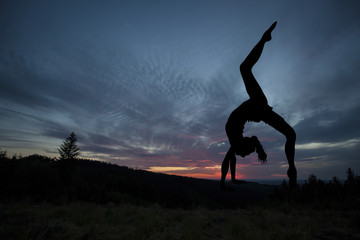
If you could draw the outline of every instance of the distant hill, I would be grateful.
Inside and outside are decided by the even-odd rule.
[[[229,184],[235,191],[224,191],[219,189],[219,181],[198,179],[131,169],[129,168],[107,163],[82,159],[65,164],[50,158],[38,155],[33,155],[18,159],[0,158],[0,183],[1,191],[0,196],[3,201],[23,200],[24,199],[37,202],[46,201],[58,203],[77,201],[83,201],[99,203],[134,203],[143,205],[157,203],[165,207],[175,207],[190,208],[201,206],[212,208],[226,208],[241,207],[264,199],[275,190],[273,186],[255,183],[249,183],[238,185]]]

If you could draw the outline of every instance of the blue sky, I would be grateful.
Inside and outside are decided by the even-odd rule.
[[[82,156],[136,168],[204,178],[218,178],[223,157],[229,146],[224,127],[230,112],[248,98],[238,69],[239,65],[273,21],[278,21],[272,40],[266,45],[262,56],[253,71],[274,110],[285,118],[297,133],[296,162],[299,178],[305,178],[312,173],[321,178],[344,177],[348,166],[360,173],[360,135],[359,124],[360,109],[359,80],[360,48],[360,3],[356,1],[303,1],[296,3],[285,1],[34,1],[4,1],[0,2],[0,148],[11,154],[26,155],[36,153],[58,157],[57,148],[72,130],[77,134]],[[264,123],[250,123],[245,126],[245,135],[257,135],[268,154],[268,164],[260,165],[255,154],[244,158],[238,157],[238,176],[245,178],[285,178],[287,163],[283,149],[285,138]]]

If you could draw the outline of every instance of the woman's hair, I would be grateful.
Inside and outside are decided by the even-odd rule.
[[[234,148],[235,152],[235,154],[244,157],[256,151],[256,152],[258,155],[258,159],[261,163],[265,163],[267,160],[267,155],[264,150],[260,142],[256,136],[252,136],[251,138],[247,137],[242,138],[241,141],[237,142],[236,143],[236,148]]]
[[[263,164],[267,162],[267,155],[264,150],[261,144],[260,143],[260,142],[256,136],[252,136],[251,138],[253,141],[255,145],[256,151],[256,152],[258,155],[258,160]]]

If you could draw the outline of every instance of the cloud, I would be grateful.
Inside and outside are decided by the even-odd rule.
[[[360,104],[354,104],[354,106],[345,106],[334,109],[327,109],[326,106],[323,109],[322,107],[314,108],[313,113],[308,117],[301,121],[294,127],[297,132],[298,138],[299,143],[318,142],[332,142],[336,139],[342,141],[357,138],[360,134],[360,130],[357,126],[360,119]]]
[[[319,149],[334,148],[332,149],[341,148],[352,148],[356,146],[360,143],[360,139],[358,138],[356,139],[352,139],[340,142],[314,142],[303,144],[298,144],[296,145],[296,149],[301,150],[310,150]]]
[[[305,162],[312,161],[316,161],[324,159],[325,159],[329,156],[324,155],[322,156],[315,156],[299,159],[297,159],[296,162]]]
[[[147,170],[155,172],[169,172],[184,171],[193,170],[197,168],[195,167],[162,167],[152,166]]]

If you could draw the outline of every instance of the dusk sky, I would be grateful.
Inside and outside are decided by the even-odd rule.
[[[272,106],[297,132],[295,162],[300,180],[312,174],[326,180],[334,176],[345,178],[348,166],[360,174],[360,1],[264,1],[114,1],[30,1],[2,0],[0,4],[0,148],[11,156],[15,154],[27,155],[36,153],[54,157],[59,157],[57,148],[72,131],[76,133],[82,157],[109,162],[134,168],[195,177],[219,179],[221,164],[229,145],[225,131],[225,124],[230,113],[248,97],[239,70],[239,65],[271,24],[278,21],[270,42],[266,45],[260,60],[254,68],[254,74]],[[285,137],[264,123],[246,123],[244,136],[258,136],[268,155],[267,164],[258,163],[256,153],[237,160],[237,177],[247,179],[284,179],[288,168],[284,150]]]

